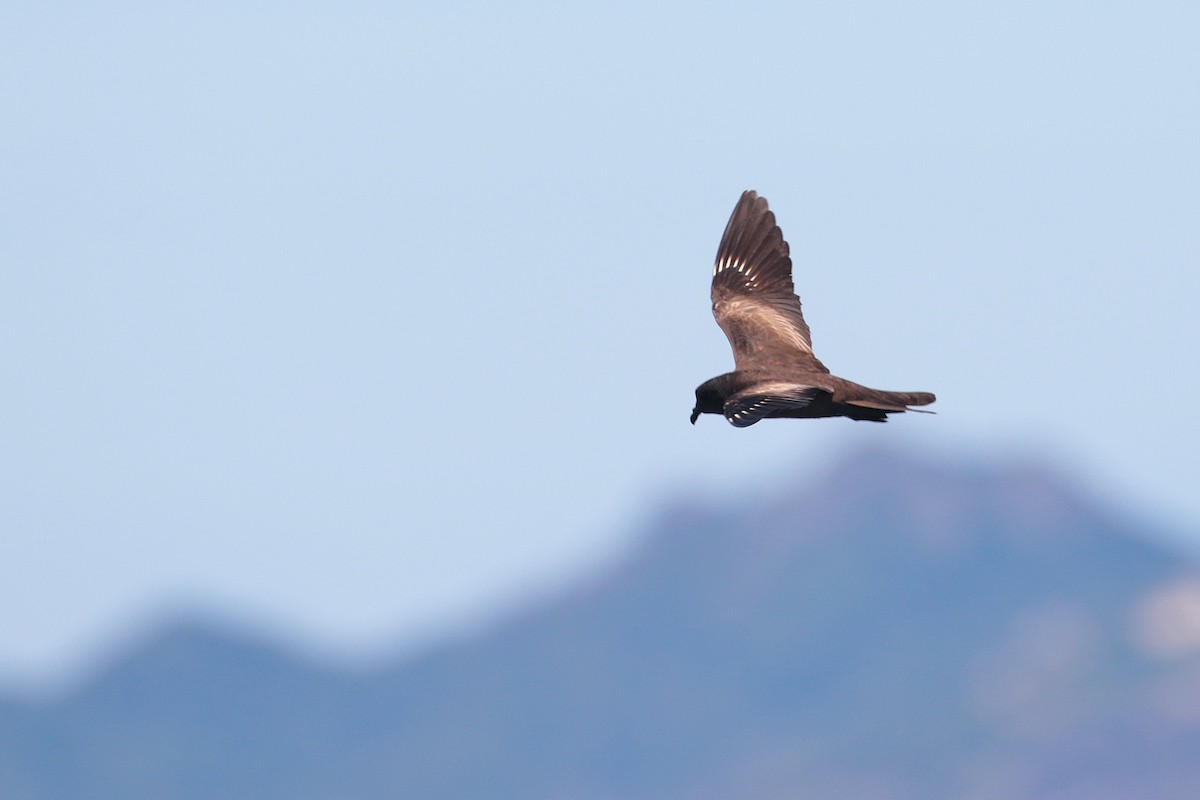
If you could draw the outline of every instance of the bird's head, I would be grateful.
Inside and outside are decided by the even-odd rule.
[[[702,413],[722,414],[724,410],[724,404],[726,395],[723,376],[719,379],[713,379],[701,385],[695,390],[696,402],[691,414],[690,420],[693,425]]]

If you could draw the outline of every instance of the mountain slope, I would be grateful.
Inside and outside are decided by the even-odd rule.
[[[1200,789],[1200,587],[1191,564],[1041,467],[1018,464],[933,464],[877,452],[857,454],[801,492],[786,484],[731,509],[682,504],[660,519],[635,557],[602,579],[477,637],[366,676],[326,672],[262,645],[193,626],[166,631],[70,697],[37,708],[0,708],[0,796],[7,798],[487,798],[959,798],[1179,796]]]

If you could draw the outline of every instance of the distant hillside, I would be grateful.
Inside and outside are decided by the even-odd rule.
[[[874,800],[1200,797],[1200,575],[1195,564],[1042,466],[1011,463],[925,463],[882,451],[852,456],[812,486],[778,485],[733,507],[678,506],[658,520],[633,558],[604,578],[466,642],[367,675],[326,671],[245,637],[191,623],[162,631],[69,697],[39,706],[0,703],[0,797],[10,800],[262,800],[482,799],[655,800],[854,798]]]

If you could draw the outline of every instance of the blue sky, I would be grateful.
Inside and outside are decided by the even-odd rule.
[[[1200,58],[1195,5],[782,3],[526,6],[275,3],[73,4],[11,2],[0,8],[0,377],[0,686],[57,681],[102,656],[105,646],[176,607],[213,608],[335,657],[387,652],[489,617],[616,554],[667,496],[738,494],[820,470],[839,450],[868,440],[939,452],[1038,452],[1078,470],[1111,498],[1188,532],[1199,520],[1195,350],[1200,238]],[[712,417],[687,425],[694,385],[731,367],[728,346],[708,311],[709,267],[728,213],[747,187],[768,197],[789,242],[817,354],[837,373],[878,388],[937,391],[939,416],[905,416],[882,426],[838,420],[762,424],[740,432]]]

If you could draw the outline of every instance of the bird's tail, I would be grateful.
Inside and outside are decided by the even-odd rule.
[[[931,411],[914,408],[912,406],[924,406],[935,402],[937,396],[928,392],[902,392],[878,390],[856,385],[852,385],[845,388],[843,396],[833,398],[837,401],[864,408],[880,410],[889,413],[901,413],[909,411],[916,411],[922,413],[936,413]]]

